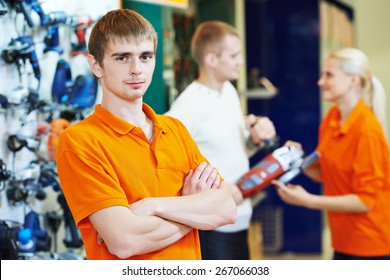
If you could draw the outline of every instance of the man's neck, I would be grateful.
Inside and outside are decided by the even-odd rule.
[[[135,100],[132,102],[128,101],[115,97],[108,100],[104,95],[101,104],[101,106],[113,114],[127,122],[137,126],[139,126],[145,123],[145,114],[142,109],[143,103],[142,98]]]
[[[205,74],[201,72],[198,77],[197,82],[198,82],[218,92],[221,92],[225,81],[220,81],[214,77],[215,76]]]

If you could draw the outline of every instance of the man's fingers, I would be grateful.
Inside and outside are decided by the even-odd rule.
[[[186,195],[192,193],[202,191],[213,188],[218,188],[222,179],[219,176],[218,172],[213,166],[209,165],[205,162],[202,162],[194,171],[190,171],[184,179],[184,182],[182,194]]]
[[[212,171],[206,179],[205,184],[206,182],[206,187],[208,188],[212,188],[214,183],[217,179],[218,176],[219,178],[217,170],[214,167]]]
[[[248,125],[250,128],[254,126],[255,125],[257,121],[257,117],[255,115],[251,114],[250,113],[247,117],[247,121]]]
[[[293,141],[289,140],[285,142],[284,146],[289,147],[296,147],[294,148],[302,149],[302,145],[298,142]]]
[[[208,167],[206,162],[202,162],[195,170],[193,174],[193,177],[196,178],[200,178],[205,169]]]
[[[212,188],[218,188],[221,182],[221,179],[219,175],[218,174],[211,187]]]
[[[213,166],[209,165],[205,167],[203,171],[200,175],[199,180],[206,183],[209,177],[212,176],[213,173],[215,169]]]
[[[190,170],[186,177],[185,177],[184,181],[184,185],[186,185],[191,179],[194,172],[193,170]]]
[[[252,125],[250,129],[253,141],[256,143],[265,140],[273,138],[276,136],[276,130],[274,126],[272,121],[267,117],[259,117],[254,125]]]
[[[220,178],[218,174],[216,171],[216,175],[212,178],[210,176],[210,183],[211,183],[210,187],[211,189],[216,188],[218,188],[221,183],[221,176]]]

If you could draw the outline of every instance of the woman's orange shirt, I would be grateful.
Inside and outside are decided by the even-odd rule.
[[[344,123],[340,125],[340,116],[337,107],[332,107],[320,126],[318,150],[321,154],[320,162],[324,189],[324,195],[333,196],[355,193],[365,205],[371,209],[368,213],[356,213],[328,212],[328,220],[331,233],[332,245],[335,250],[343,253],[361,256],[378,256],[390,254],[390,173],[389,150],[386,138],[379,123],[374,115],[364,102],[360,101],[358,105]]]

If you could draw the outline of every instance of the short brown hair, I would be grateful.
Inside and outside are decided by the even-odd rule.
[[[98,62],[102,66],[104,55],[109,42],[115,42],[118,40],[126,40],[124,41],[134,40],[138,42],[142,40],[149,40],[153,41],[155,50],[157,49],[157,34],[151,23],[138,13],[129,9],[116,9],[108,12],[96,22],[92,30],[89,38],[88,47],[89,52]]]
[[[221,21],[206,21],[198,26],[192,38],[191,48],[193,57],[198,64],[202,65],[205,54],[210,51],[211,48],[214,48],[214,51],[219,52],[223,49],[223,41],[226,36],[230,35],[239,37],[237,30],[229,24]]]

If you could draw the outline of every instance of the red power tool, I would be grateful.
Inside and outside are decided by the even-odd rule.
[[[88,52],[87,48],[86,35],[87,30],[94,22],[92,18],[89,15],[83,14],[80,15],[78,15],[70,16],[68,21],[70,26],[73,28],[77,38],[77,43],[72,43],[72,48],[70,53],[72,57],[81,54],[86,56]]]
[[[280,147],[267,156],[238,180],[237,185],[240,189],[244,197],[251,197],[258,193],[269,185],[273,179],[280,179],[283,183],[287,183],[297,176],[307,167],[316,160],[318,159],[319,155],[316,151],[304,158],[304,154],[302,150],[294,147]]]

